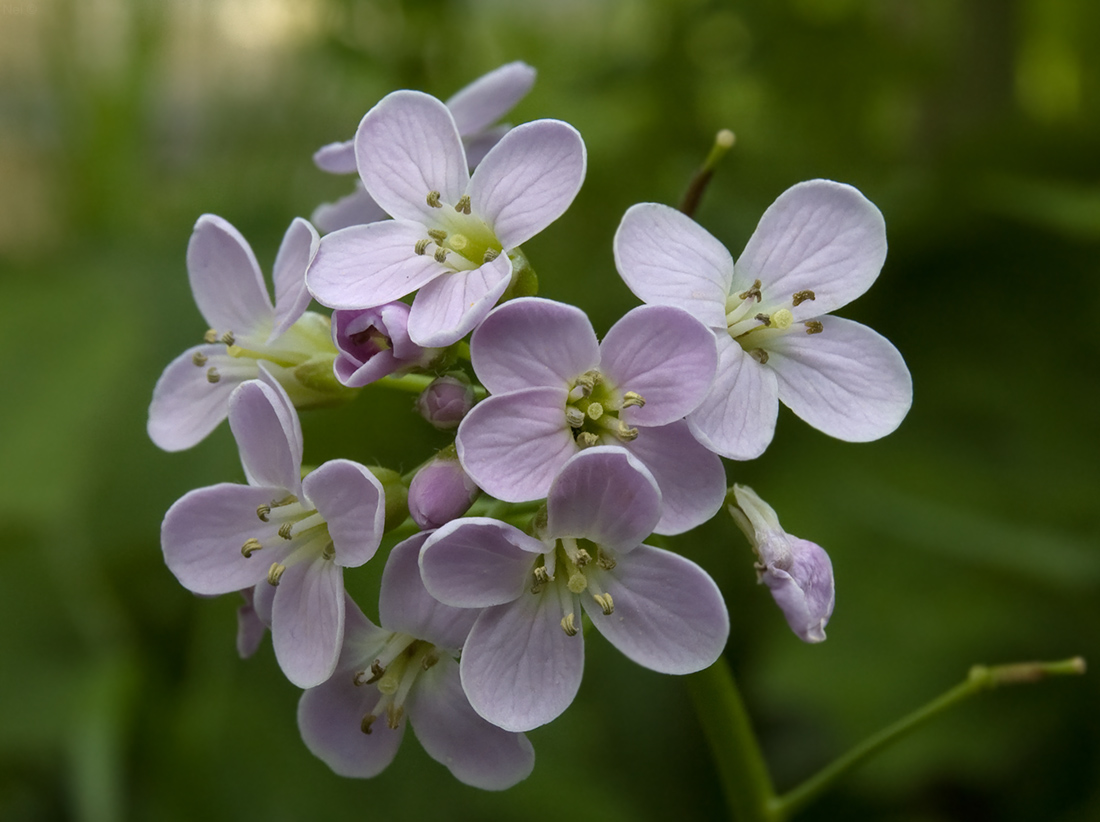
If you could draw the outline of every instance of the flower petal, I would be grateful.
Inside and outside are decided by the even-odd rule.
[[[274,310],[260,269],[252,249],[236,228],[219,216],[204,213],[197,221],[188,245],[187,264],[190,283],[196,303],[206,322],[220,334],[231,331],[240,337],[252,332],[271,321]]]
[[[477,134],[495,123],[509,111],[529,92],[536,78],[536,70],[525,63],[517,61],[502,66],[480,77],[457,92],[445,102],[453,117],[459,133],[464,137]]]
[[[655,533],[667,535],[682,533],[707,521],[720,509],[726,490],[725,472],[720,458],[695,439],[686,422],[678,421],[665,426],[642,428],[637,439],[623,445],[627,450],[642,462],[652,475],[661,491],[661,517],[654,529]]]
[[[463,142],[469,167],[474,170],[489,152],[512,127],[509,123],[483,131],[473,136],[463,138]]]
[[[332,676],[340,656],[344,630],[345,606],[342,568],[331,561],[320,558],[287,567],[280,579],[274,597],[272,616],[272,636],[276,659],[287,678],[297,687],[308,688],[317,686]]]
[[[308,307],[311,297],[306,287],[305,273],[319,246],[319,236],[313,226],[302,218],[295,218],[288,229],[276,257],[273,272],[275,291],[275,321],[268,342],[274,341],[299,319]]]
[[[907,414],[912,402],[912,380],[902,356],[891,343],[872,329],[849,320],[830,316],[819,318],[824,331],[812,335],[799,333],[787,334],[769,343],[769,367],[773,368],[778,379],[779,398],[796,414],[812,426],[830,435],[846,441],[861,442],[875,440],[894,431]]]
[[[172,452],[191,448],[210,434],[227,415],[229,394],[249,375],[234,376],[227,370],[215,384],[208,379],[208,368],[215,367],[219,361],[229,361],[224,345],[202,345],[188,349],[168,365],[156,383],[149,411],[147,429],[150,439],[161,449]],[[202,367],[196,366],[196,359],[203,363]]]
[[[236,639],[236,646],[239,656],[244,660],[254,655],[267,631],[267,627],[258,614],[253,604],[254,592],[254,586],[240,590],[244,601],[237,609],[237,619],[238,627]]]
[[[426,203],[429,192],[438,191],[444,203],[455,205],[466,191],[469,175],[465,155],[453,117],[445,105],[434,97],[417,91],[401,90],[387,95],[367,113],[359,125],[355,138],[357,165],[366,189],[384,210],[395,218],[434,224],[433,208]]]
[[[314,163],[321,170],[334,174],[353,174],[357,172],[354,144],[354,140],[330,143],[317,150],[313,156]]]
[[[547,501],[547,535],[554,538],[570,537],[584,538],[618,552],[628,551],[638,545],[653,532],[660,518],[661,506],[661,492],[651,474],[640,461],[623,449],[615,446],[597,446],[581,451],[567,461],[550,489]]]
[[[394,301],[416,290],[434,278],[451,271],[428,255],[416,255],[415,244],[425,236],[423,227],[417,223],[395,220],[386,220],[365,225],[356,225],[328,234],[322,239],[317,253],[306,274],[307,287],[317,300],[327,306],[340,309],[371,307]]]
[[[493,311],[476,330],[471,339],[471,356],[476,376],[491,393],[496,394],[536,387],[569,386],[576,377],[600,364],[600,350],[596,335],[586,314],[574,306],[540,298],[522,298],[507,302]]]
[[[486,790],[503,790],[526,778],[534,767],[534,750],[526,736],[506,731],[484,720],[473,710],[462,688],[458,665],[453,659],[444,658],[419,676],[406,704],[409,721],[423,747],[432,758],[446,766],[460,782]]]
[[[486,609],[477,620],[464,647],[460,667],[463,688],[476,712],[491,723],[509,731],[526,731],[547,723],[559,716],[575,698],[583,675],[584,655],[583,633],[567,636],[560,625],[564,615],[561,600],[553,589],[548,588],[542,595],[525,595],[515,602]]]
[[[719,362],[715,380],[701,404],[687,419],[693,435],[711,451],[731,459],[748,460],[761,455],[773,438],[778,411],[778,390],[775,373],[746,354],[739,344],[723,332],[717,335]]]
[[[302,453],[300,423],[283,390],[276,383],[270,384],[258,379],[248,381],[237,388],[229,398],[229,421],[240,452],[242,462],[249,484],[281,488],[296,496],[299,490]]]
[[[325,519],[335,552],[333,562],[342,567],[358,567],[372,558],[378,549],[383,534],[385,510],[384,491],[378,479],[363,465],[344,459],[335,459],[325,463],[306,476],[302,482],[303,491],[320,515]]]
[[[546,546],[510,525],[488,518],[473,517],[453,521],[436,530],[425,543],[420,555],[420,570],[424,585],[433,597],[452,606],[468,609],[504,604],[520,597],[533,583],[532,573],[537,555],[545,551]]]
[[[568,124],[555,120],[539,120],[518,126],[509,131],[485,157],[474,172],[468,189],[473,209],[491,228],[504,249],[511,250],[539,233],[565,212],[579,191],[584,179],[586,167],[586,148],[578,131]]]
[[[717,366],[717,351],[714,333],[685,311],[675,307],[655,305],[638,307],[628,312],[609,330],[600,347],[602,372],[621,390],[639,393],[645,400],[645,406],[625,408],[622,418],[628,425],[659,426],[681,419],[697,407],[714,379]]]
[[[332,203],[323,203],[314,210],[310,218],[311,222],[322,232],[327,234],[343,228],[385,220],[388,216],[366,191],[362,186],[361,181],[358,181],[354,191]]]
[[[814,180],[800,183],[786,190],[765,212],[736,265],[734,290],[741,286],[748,287],[758,278],[762,283],[763,303],[784,302],[800,290],[813,290],[815,299],[793,309],[796,320],[822,315],[846,304],[866,291],[878,276],[886,256],[887,247],[884,222],[881,212],[854,187],[827,180]]]
[[[707,573],[696,564],[678,555],[642,544],[620,560],[614,568],[601,574],[601,581],[614,603],[613,614],[605,615],[591,597],[582,597],[582,604],[597,630],[630,659],[643,666],[662,673],[685,674],[702,670],[715,662],[723,651],[729,632],[728,612],[718,587]]]
[[[395,546],[389,556],[383,573],[379,601],[380,622],[389,630],[409,634],[451,651],[456,651],[461,648],[477,616],[479,611],[453,607],[442,603],[432,596],[425,587],[418,562],[420,554],[429,534],[419,533]]]
[[[456,342],[475,328],[490,311],[507,288],[510,280],[512,262],[506,255],[501,255],[473,270],[448,273],[425,284],[414,299],[407,328],[409,336],[418,345],[429,347],[443,347]]]
[[[487,494],[508,502],[520,502],[543,498],[559,469],[578,449],[564,416],[567,393],[564,388],[533,388],[489,397],[475,405],[459,426],[456,442],[457,452],[463,468]]]
[[[666,205],[651,203],[633,205],[625,214],[614,238],[614,252],[617,269],[627,286],[642,302],[683,308],[711,328],[725,328],[725,305],[733,277],[734,262],[726,247],[689,217]]]

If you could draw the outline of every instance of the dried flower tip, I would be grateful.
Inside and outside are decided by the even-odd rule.
[[[233,346],[235,343],[235,337],[232,331],[228,331],[219,338],[221,342],[228,346]]]
[[[203,336],[204,342],[211,344],[216,343],[218,339],[218,332],[214,329],[208,329]]]
[[[500,252],[494,249],[490,248],[484,252],[483,259],[483,263],[488,263],[493,261],[499,256]]]
[[[448,253],[447,249],[441,248],[437,248],[434,254],[434,258],[436,262],[441,263],[445,262]]]
[[[428,194],[426,200],[427,204],[431,207],[436,208],[442,207],[440,200],[441,195],[440,192],[432,190]]]
[[[611,615],[614,610],[614,604],[611,595],[607,593],[597,594],[593,597],[600,606],[604,615]]]
[[[415,253],[419,256],[426,254],[427,247],[430,242],[429,238],[422,238],[416,241],[414,248]]]
[[[207,381],[212,384],[215,384],[220,381],[220,375],[216,367],[212,367],[207,370],[206,375]]]
[[[256,510],[258,518],[264,522],[268,521],[271,509],[271,506],[266,504],[261,504]]]
[[[624,393],[621,408],[634,407],[643,407],[645,404],[645,399],[639,394],[633,391],[628,391]]]
[[[598,420],[603,415],[604,411],[602,404],[595,402],[591,402],[586,409],[585,413],[587,417],[593,420]]]
[[[574,406],[567,406],[565,410],[566,421],[571,428],[579,428],[583,425],[585,418],[584,412]]]
[[[279,536],[286,540],[292,539],[292,530],[293,522],[285,522],[279,527],[278,532]]]
[[[795,308],[803,302],[808,300],[812,301],[816,299],[814,291],[807,289],[805,290],[800,290],[792,295],[792,304]]]
[[[250,538],[242,545],[241,552],[245,558],[250,558],[253,553],[262,549],[262,544],[257,538]]]
[[[371,727],[378,717],[372,714],[367,714],[362,718],[360,728],[363,733],[368,735],[372,733]]]
[[[282,565],[274,561],[268,571],[267,580],[272,586],[278,586],[281,577],[286,570],[286,566]]]
[[[768,353],[766,350],[758,348],[759,349],[753,349],[748,352],[750,356],[762,365],[767,364],[769,357]]]
[[[468,215],[471,215],[471,201],[469,195],[462,195],[459,201],[454,205],[455,211]]]
[[[806,334],[815,334],[822,333],[823,329],[823,324],[819,321],[814,320],[805,322],[804,324],[807,330]]]
[[[447,237],[447,232],[440,229],[429,229],[427,232],[430,238],[437,243],[442,243]]]
[[[207,356],[201,352],[196,351],[192,357],[192,361],[195,366],[200,367],[204,366],[208,360]]]
[[[746,291],[739,294],[739,298],[742,300],[753,298],[758,301],[762,301],[761,286],[761,281],[757,278],[751,287]]]
[[[561,626],[564,632],[569,636],[574,636],[578,633],[578,629],[575,624],[575,618],[574,613],[571,612],[561,619]]]

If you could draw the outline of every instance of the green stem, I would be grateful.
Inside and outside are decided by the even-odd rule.
[[[430,374],[408,374],[400,376],[387,376],[377,380],[372,384],[378,386],[410,393],[419,394],[435,380],[437,376]],[[480,400],[488,396],[487,390],[481,385],[474,383],[472,387],[476,399]]]
[[[731,670],[725,658],[720,658],[712,667],[686,677],[687,686],[709,744],[732,818],[741,822],[769,822],[774,818],[770,809],[776,798],[769,774]]]
[[[1036,682],[1049,676],[1083,674],[1086,667],[1083,657],[1055,662],[1029,662],[989,667],[977,665],[971,669],[966,680],[912,713],[870,737],[792,790],[772,802],[772,819],[785,820],[814,800],[841,777],[871,756],[904,736],[925,722],[975,694],[1005,685]]]
[[[723,128],[717,135],[707,158],[691,180],[679,207],[680,211],[690,217],[694,215],[701,201],[703,195],[720,161],[733,145],[735,140],[733,132]]]

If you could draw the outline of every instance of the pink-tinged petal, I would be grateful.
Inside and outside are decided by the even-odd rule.
[[[530,501],[544,497],[559,469],[578,449],[565,419],[564,411],[567,395],[565,388],[533,388],[490,397],[474,406],[459,427],[456,442],[459,459],[464,469],[485,492],[496,498],[510,502]]]
[[[165,516],[161,529],[161,544],[167,566],[185,588],[200,595],[218,595],[251,587],[267,577],[270,560],[265,561],[265,550],[246,558],[242,553],[242,546],[250,539],[258,539],[270,547],[276,530],[258,519],[256,509],[284,493],[282,489],[224,483],[191,491],[171,506]]]
[[[464,137],[463,142],[469,167],[474,170],[489,152],[512,127],[509,123],[501,125],[481,132],[471,137]]]
[[[390,631],[406,633],[456,653],[462,646],[477,616],[479,611],[453,607],[442,603],[432,596],[425,587],[418,562],[420,554],[429,534],[419,533],[395,546],[389,556],[383,573],[379,601],[380,622]]]
[[[510,281],[512,261],[504,254],[476,269],[444,274],[423,286],[414,299],[409,317],[407,330],[410,338],[419,345],[426,347],[444,347],[457,341],[473,330],[488,314],[507,288]]]
[[[373,722],[370,734],[362,733],[361,726],[364,716],[370,713],[379,698],[378,689],[368,686],[355,687],[352,674],[339,675],[303,693],[298,704],[297,716],[299,729],[306,747],[340,776],[355,778],[370,778],[382,772],[394,759],[404,734],[405,724],[401,723],[397,729],[391,729],[385,721]]]
[[[385,220],[388,216],[366,191],[360,181],[353,192],[332,203],[323,203],[314,210],[311,216],[311,221],[321,232],[330,233],[343,228]]]
[[[536,78],[536,69],[520,61],[516,61],[502,66],[480,77],[457,92],[445,102],[453,117],[459,133],[464,136],[473,135],[494,124],[509,111],[529,92]]]
[[[238,627],[236,639],[236,645],[239,656],[244,660],[254,655],[267,631],[267,626],[259,616],[253,604],[254,594],[254,588],[247,588],[240,591],[245,602],[238,607],[237,616]]]
[[[819,318],[824,331],[816,334],[789,333],[769,343],[769,367],[773,368],[778,379],[779,398],[796,414],[812,426],[830,435],[846,441],[861,442],[875,440],[896,430],[912,404],[912,380],[902,356],[891,343],[872,329],[849,320],[830,316]]]
[[[492,311],[471,337],[471,358],[477,378],[494,395],[533,387],[570,386],[575,378],[600,364],[600,349],[594,329],[585,313],[574,306],[539,298],[523,298],[510,301]]]
[[[725,305],[733,277],[734,262],[726,247],[689,217],[668,206],[652,203],[636,204],[627,210],[614,238],[614,254],[617,268],[626,285],[642,302],[683,308],[711,328],[725,328]]]
[[[302,453],[300,427],[297,416],[281,388],[258,379],[248,381],[237,388],[229,398],[229,421],[240,452],[242,462],[249,484],[282,488],[295,495],[299,489]]]
[[[287,678],[297,687],[308,688],[317,686],[332,676],[340,656],[344,630],[345,604],[342,568],[331,561],[319,558],[288,566],[280,578],[274,598],[272,616],[272,636],[276,659]]]
[[[641,429],[637,439],[624,444],[625,448],[645,465],[656,481],[661,491],[661,518],[653,530],[657,533],[667,535],[682,533],[707,521],[720,509],[726,490],[725,472],[720,458],[696,440],[688,426],[683,420],[665,426]]]
[[[325,463],[306,476],[302,482],[303,491],[320,515],[325,519],[335,553],[333,563],[343,567],[358,567],[372,558],[378,549],[384,530],[385,505],[383,488],[378,479],[365,467],[349,460],[337,459]]]
[[[311,224],[301,218],[295,218],[288,229],[276,257],[273,272],[275,291],[275,317],[274,326],[268,341],[274,341],[299,319],[308,307],[311,297],[306,287],[305,276],[306,270],[318,250],[320,238]]]
[[[369,667],[369,663],[376,658],[385,645],[393,637],[393,632],[380,628],[368,619],[350,596],[345,592],[344,596],[345,606],[344,639],[335,677],[347,672],[354,673]],[[274,590],[271,585],[260,585],[260,591],[265,587]]]
[[[267,395],[278,410],[283,429],[288,439],[292,453],[297,455],[296,459],[300,463],[304,448],[302,431],[296,408],[279,378],[279,367],[267,361],[261,361],[258,365],[258,379],[272,390]],[[299,488],[300,473],[295,476],[295,488]],[[281,375],[283,379],[287,378],[285,372]],[[320,317],[313,313],[312,317]]]
[[[334,174],[353,174],[357,172],[357,168],[355,155],[354,140],[330,143],[317,150],[313,156],[314,163],[321,170]]]
[[[187,264],[190,282],[195,301],[207,323],[221,334],[231,331],[239,337],[259,328],[272,320],[273,307],[253,251],[241,234],[227,221],[215,215],[205,213],[197,221],[187,248]]]
[[[466,784],[485,790],[503,790],[526,778],[534,767],[534,750],[526,736],[506,731],[482,719],[472,708],[462,688],[458,663],[448,657],[441,660],[419,676],[406,704],[408,718],[420,743],[431,757],[447,767],[457,779]]]
[[[778,412],[778,388],[774,371],[756,361],[725,333],[717,336],[719,362],[715,380],[700,405],[687,419],[694,436],[709,449],[730,459],[746,460],[761,456],[773,438]]]
[[[586,171],[586,149],[580,134],[571,126],[558,120],[539,120],[518,126],[509,131],[485,157],[472,175],[468,191],[473,209],[492,229],[505,251],[512,249],[539,233],[565,212],[580,189]]]
[[[276,588],[267,583],[265,570],[265,577],[253,589],[253,606],[257,616],[264,625],[270,630],[275,592]]]
[[[584,657],[583,633],[568,637],[560,625],[565,615],[560,597],[550,586],[541,594],[526,594],[517,601],[485,610],[477,620],[464,647],[460,667],[463,688],[474,710],[486,720],[508,731],[527,731],[552,721],[571,704],[579,688],[583,673]]]
[[[734,290],[741,286],[748,287],[757,279],[761,280],[764,305],[786,301],[799,291],[812,290],[816,298],[793,309],[796,320],[825,314],[848,303],[866,291],[878,276],[886,256],[887,247],[884,222],[881,212],[854,187],[827,180],[813,180],[795,185],[780,195],[766,211],[736,265]]]
[[[223,373],[217,382],[211,383],[208,377],[208,370],[230,360],[223,345],[202,345],[190,348],[170,363],[157,382],[150,405],[147,430],[151,440],[161,449],[172,452],[191,448],[210,434],[227,415],[229,395],[241,382],[256,375]],[[201,367],[196,365],[196,360],[204,363]]]
[[[358,170],[367,190],[383,209],[395,218],[435,224],[434,210],[427,202],[428,193],[439,192],[443,203],[453,205],[465,194],[469,176],[465,155],[453,117],[445,105],[434,97],[417,91],[401,90],[387,95],[366,114],[354,136]]]
[[[388,220],[365,225],[356,225],[328,234],[322,239],[317,253],[306,274],[307,288],[322,305],[340,309],[365,308],[395,301],[418,289],[434,278],[449,272],[449,268],[436,262],[431,255],[416,255],[415,250],[416,242],[426,236],[423,227],[416,223],[394,220]]]
[[[578,453],[565,464],[551,487],[547,500],[547,535],[554,538],[569,537],[586,539],[619,552],[628,551],[638,545],[653,532],[660,518],[661,494],[656,481],[641,462],[622,448],[613,446],[597,446]]]
[[[676,307],[655,305],[635,308],[622,317],[608,332],[601,345],[601,370],[621,391],[632,391],[644,397],[645,406],[625,408],[622,418],[629,426],[662,426],[684,417],[699,405],[715,377],[718,359],[714,333],[685,311]]]
[[[532,574],[537,556],[546,550],[546,546],[510,525],[489,518],[467,518],[452,521],[434,532],[425,543],[420,555],[420,569],[424,585],[433,597],[455,607],[469,609],[498,605],[513,601],[522,595],[534,582]]]
[[[595,627],[628,658],[643,666],[662,673],[686,674],[702,670],[715,662],[724,649],[729,633],[728,612],[718,587],[708,574],[696,564],[676,554],[642,544],[599,578],[614,604],[613,613],[606,616],[591,597],[582,597],[582,604]]]

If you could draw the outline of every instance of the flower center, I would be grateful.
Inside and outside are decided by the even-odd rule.
[[[636,392],[624,391],[608,382],[598,370],[593,369],[579,376],[570,388],[565,408],[566,420],[571,429],[575,440],[581,448],[589,447],[600,443],[613,444],[634,440],[638,435],[638,430],[629,426],[619,417],[622,409],[634,406],[640,407],[645,404],[644,398]]]
[[[356,687],[375,684],[381,696],[371,710],[363,716],[360,726],[363,733],[370,734],[375,721],[384,714],[389,728],[396,731],[404,715],[404,705],[408,695],[420,674],[437,663],[441,657],[438,649],[432,644],[404,633],[393,633],[368,667],[355,673],[353,680]]]
[[[503,250],[499,241],[483,220],[473,214],[469,196],[465,195],[453,205],[441,201],[439,192],[432,191],[427,196],[427,203],[438,210],[436,224],[427,228],[425,237],[417,241],[414,248],[416,255],[432,255],[435,260],[455,271],[475,269],[495,259]]]
[[[755,280],[752,286],[744,292],[729,295],[726,302],[726,321],[728,334],[740,344],[743,349],[763,364],[769,359],[765,347],[767,342],[790,331],[795,322],[792,310],[803,302],[816,299],[812,290],[804,290],[794,293],[788,301],[768,302],[763,292],[760,280]],[[803,321],[807,334],[820,333],[824,327],[817,320]]]
[[[225,355],[209,356],[200,351],[193,354],[192,361],[196,367],[205,369],[207,381],[214,385],[226,377],[241,380],[256,378],[258,374],[258,361],[262,360],[287,369],[296,368],[317,355],[336,356],[331,337],[329,318],[314,312],[306,312],[289,329],[273,341],[268,342],[266,331],[263,326],[245,335],[239,335],[231,330],[221,331],[209,328],[203,339],[208,344],[222,343],[226,346]]]
[[[579,632],[578,613],[580,606],[580,595],[588,593],[599,606],[604,615],[611,615],[615,609],[611,595],[603,591],[600,581],[603,572],[615,568],[616,562],[609,552],[589,540],[570,538],[562,538],[556,541],[554,548],[541,556],[541,565],[537,561],[533,572],[534,582],[531,588],[531,594],[540,595],[549,584],[554,587],[553,595],[559,596],[564,616],[560,624],[566,635],[573,636]]]
[[[259,506],[256,511],[258,518],[270,526],[266,529],[270,535],[263,541],[256,537],[249,538],[241,547],[241,553],[248,560],[259,551],[264,550],[273,560],[268,572],[267,581],[276,586],[286,569],[303,561],[315,560],[318,556],[329,562],[335,557],[335,549],[325,521],[315,509],[305,507],[293,494],[282,499]],[[274,525],[278,526],[273,535],[269,533]]]

